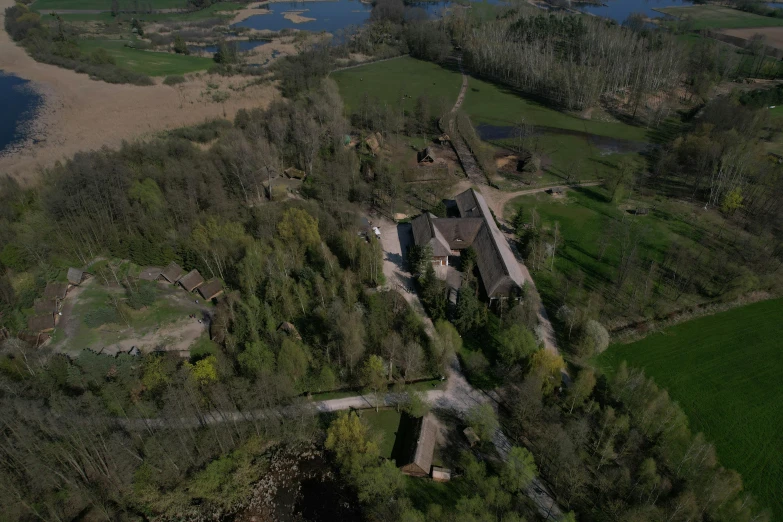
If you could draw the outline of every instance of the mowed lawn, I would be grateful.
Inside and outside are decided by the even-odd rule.
[[[117,66],[139,73],[151,76],[161,76],[187,73],[206,69],[213,65],[213,60],[204,57],[180,55],[175,54],[134,49],[125,46],[125,41],[115,40],[80,40],[78,44],[80,49],[83,53],[90,53],[96,49],[103,48],[115,59]]]
[[[783,26],[783,19],[763,16],[726,7],[714,5],[698,5],[682,7],[669,7],[654,9],[660,12],[681,19],[690,18],[693,23],[692,29],[697,30],[711,28],[738,28]]]
[[[362,418],[370,427],[373,432],[382,438],[379,444],[380,456],[387,459],[391,458],[396,439],[401,416],[400,412],[393,409],[384,409],[377,412],[373,410],[366,410],[362,412]]]
[[[648,141],[646,129],[617,122],[608,122],[583,119],[560,111],[528,98],[524,97],[508,88],[470,77],[468,88],[462,108],[471,118],[474,124],[484,123],[499,126],[515,126],[523,120],[528,124],[588,133],[633,141]]]
[[[351,113],[359,109],[362,99],[366,96],[380,100],[395,108],[403,106],[406,111],[414,111],[418,96],[425,94],[433,101],[442,100],[445,107],[451,107],[457,99],[461,85],[461,76],[459,72],[447,69],[436,64],[408,57],[399,58],[335,72],[331,76],[337,83],[347,111]]]
[[[754,304],[680,324],[632,344],[612,346],[596,360],[599,365],[610,371],[626,360],[630,366],[642,368],[670,393],[688,415],[693,430],[703,432],[715,445],[722,464],[741,473],[745,484],[761,504],[773,510],[773,520],[783,521],[783,379],[783,299]]]

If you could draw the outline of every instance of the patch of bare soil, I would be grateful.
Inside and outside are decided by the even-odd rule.
[[[722,29],[718,32],[746,40],[750,39],[757,34],[764,36],[765,44],[773,48],[783,49],[783,27],[757,27],[753,28]]]
[[[128,338],[103,348],[102,353],[113,355],[129,351],[135,345],[143,354],[158,350],[177,353],[181,355],[188,355],[190,346],[200,337],[208,331],[209,321],[202,317],[196,318],[186,318],[158,329],[141,336],[135,336],[132,328],[128,330]]]
[[[0,172],[11,175],[24,184],[31,185],[40,177],[40,170],[83,150],[94,150],[103,146],[118,147],[124,140],[148,138],[160,132],[218,117],[232,118],[240,108],[266,107],[278,94],[276,88],[269,84],[247,86],[252,78],[190,75],[187,83],[174,86],[157,85],[151,86],[115,85],[92,80],[86,75],[51,65],[36,62],[20,47],[15,44],[4,30],[0,30],[0,70],[32,81],[34,86],[44,97],[45,101],[34,123],[32,138],[18,150],[0,157]],[[207,83],[217,85],[217,89],[231,94],[225,102],[215,101]],[[0,0],[0,26],[4,25],[4,9],[14,4],[14,0]]]

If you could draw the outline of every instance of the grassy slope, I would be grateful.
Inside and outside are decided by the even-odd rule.
[[[709,28],[737,28],[783,26],[783,19],[763,16],[715,5],[700,5],[696,6],[659,8],[655,10],[679,18],[690,17],[693,21],[693,29],[697,30]]]
[[[214,63],[211,59],[207,58],[133,49],[124,46],[125,41],[95,40],[79,40],[79,46],[82,52],[89,53],[99,48],[103,48],[115,59],[118,66],[135,72],[152,76],[162,76],[176,74],[182,74],[207,69]]]
[[[112,0],[37,0],[30,6],[34,9],[43,11],[48,10],[110,10],[112,5]],[[138,4],[140,8],[146,8],[151,5],[153,9],[162,9],[185,8],[186,4],[186,0],[139,0]],[[118,0],[118,5],[121,10],[125,9],[129,10],[134,9],[136,4],[130,0]]]
[[[432,101],[442,98],[447,102],[446,106],[451,106],[457,98],[461,85],[461,77],[459,72],[446,69],[433,63],[422,61],[409,57],[400,58],[336,72],[330,76],[337,82],[347,110],[351,112],[359,108],[362,98],[366,94],[396,107],[400,106],[403,95],[409,95],[401,103],[408,112],[415,108],[416,98],[425,93]]]
[[[169,21],[196,21],[211,18],[217,18],[227,16],[234,16],[229,12],[242,8],[241,4],[230,2],[220,2],[201,10],[185,12],[161,13],[122,14],[118,17],[111,16],[111,12],[66,14],[59,15],[65,20],[71,22],[84,22],[95,21],[107,23],[112,23],[119,20],[129,23],[132,18],[137,18],[146,23]],[[43,8],[34,7],[43,15],[47,14],[47,10]],[[61,7],[54,7],[54,9],[64,9]]]
[[[780,378],[783,372],[783,299],[755,304],[681,324],[632,344],[613,346],[597,360],[601,366],[612,369],[625,359],[629,365],[643,368],[678,401],[688,415],[693,429],[704,433],[716,445],[721,463],[740,472],[746,485],[762,504],[773,509],[775,520],[783,520],[783,439],[783,383]]]

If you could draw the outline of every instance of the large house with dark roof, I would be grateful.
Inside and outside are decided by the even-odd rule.
[[[525,279],[521,269],[505,238],[498,228],[483,196],[474,190],[470,189],[454,197],[460,217],[439,218],[429,213],[425,213],[413,219],[412,224],[414,244],[418,246],[431,246],[434,264],[447,265],[449,256],[459,255],[461,250],[472,246],[476,253],[478,270],[487,295],[491,299],[514,297],[519,295]]]

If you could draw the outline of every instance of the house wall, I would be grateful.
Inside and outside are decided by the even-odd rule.
[[[443,266],[448,266],[448,257],[444,256],[434,256],[432,260],[432,263],[436,265]]]

